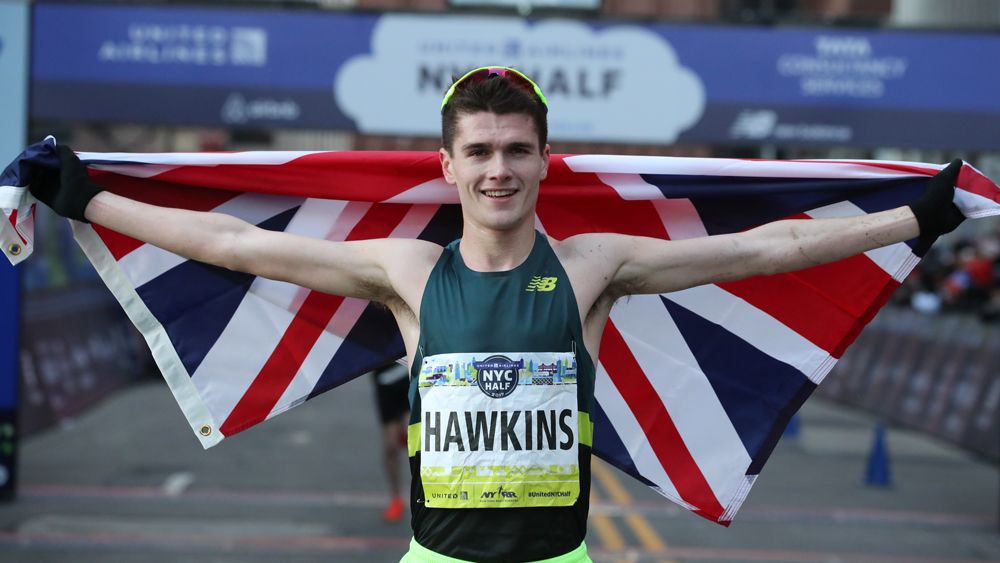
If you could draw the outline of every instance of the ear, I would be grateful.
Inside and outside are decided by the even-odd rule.
[[[455,185],[456,183],[452,167],[452,157],[446,149],[442,147],[439,150],[439,157],[444,178],[447,183]]]
[[[547,176],[549,166],[550,158],[550,145],[546,144],[542,152],[543,166],[539,180],[544,180]]]

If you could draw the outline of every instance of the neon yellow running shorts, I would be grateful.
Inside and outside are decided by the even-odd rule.
[[[411,539],[409,551],[403,557],[399,563],[475,563],[464,560],[454,558],[439,554],[428,549],[418,544],[415,539]],[[555,557],[528,563],[592,563],[591,559],[588,557],[585,543],[581,543],[579,547],[570,552]]]

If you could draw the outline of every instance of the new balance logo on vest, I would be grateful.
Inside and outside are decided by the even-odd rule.
[[[549,292],[555,289],[558,277],[551,277],[533,276],[525,291],[530,292]]]

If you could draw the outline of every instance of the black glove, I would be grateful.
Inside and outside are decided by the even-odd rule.
[[[46,171],[30,184],[29,191],[37,199],[50,207],[61,216],[85,222],[84,212],[91,199],[104,189],[90,181],[86,167],[67,145],[57,145],[56,150],[60,165],[60,169]]]
[[[966,218],[953,202],[954,194],[954,186],[962,167],[962,159],[955,159],[946,167],[930,179],[929,184],[920,198],[908,204],[918,221],[921,246],[929,247],[940,235],[953,231]]]

